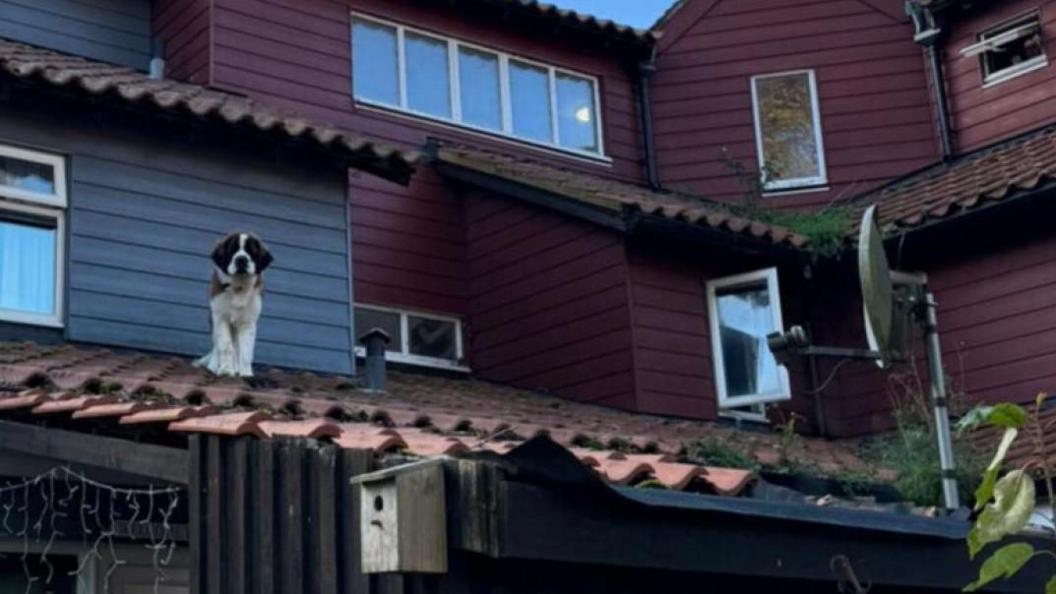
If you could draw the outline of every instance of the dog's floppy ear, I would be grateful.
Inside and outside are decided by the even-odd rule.
[[[260,239],[255,236],[250,236],[247,242],[246,248],[250,255],[256,263],[257,273],[263,272],[273,262],[274,258]]]
[[[219,241],[216,245],[211,255],[213,261],[217,268],[224,271],[230,259],[238,248],[238,238],[237,234],[229,234]]]

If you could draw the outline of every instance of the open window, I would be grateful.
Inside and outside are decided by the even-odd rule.
[[[457,318],[373,306],[355,305],[355,334],[360,335],[373,328],[380,328],[389,334],[391,340],[387,348],[387,358],[395,362],[449,369],[466,370],[463,351],[462,324]],[[365,356],[362,346],[356,346],[357,356]]]
[[[981,34],[978,42],[961,49],[960,54],[967,57],[979,56],[985,85],[995,84],[1048,65],[1040,20],[1038,14],[1032,14],[1004,24]]]
[[[764,403],[788,400],[791,394],[787,370],[779,365],[769,349],[766,337],[771,333],[783,330],[777,269],[771,268],[714,280],[707,282],[707,294],[710,317],[711,341],[717,391],[720,409],[733,409],[758,406]]]
[[[764,190],[771,191],[791,190],[825,186],[827,178],[816,80],[812,69],[751,77],[751,83],[758,161]]]
[[[63,268],[64,254],[64,209],[66,205],[65,163],[62,157],[41,152],[0,145],[0,320],[21,323],[58,327],[62,325]]]

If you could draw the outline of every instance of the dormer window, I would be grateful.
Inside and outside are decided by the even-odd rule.
[[[62,325],[64,214],[66,199],[64,158],[56,155],[0,145],[0,320],[14,322],[57,327]]]
[[[598,80],[589,76],[399,25],[355,16],[352,25],[353,83],[355,100],[362,105],[391,109],[493,135],[591,157],[603,157]]]
[[[984,85],[992,85],[1044,67],[1048,64],[1039,16],[1033,14],[1002,25],[980,35],[978,42],[960,50],[961,55],[968,57],[979,56],[983,75]]]

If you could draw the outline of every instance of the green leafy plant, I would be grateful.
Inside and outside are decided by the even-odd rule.
[[[1052,466],[1045,454],[1045,433],[1040,421],[1040,410],[1046,398],[1046,394],[1038,394],[1032,415],[1020,406],[1007,403],[975,409],[960,421],[958,434],[982,426],[991,426],[1001,431],[1002,435],[992,459],[984,471],[978,488],[975,493],[975,510],[979,512],[967,539],[969,556],[973,559],[989,544],[998,543],[1015,535],[1025,528],[1034,510],[1036,498],[1034,478],[1025,467],[1014,469],[998,478],[1010,448],[1024,430],[1033,442],[1034,448],[1040,455],[1031,461],[1042,469],[1050,506],[1056,513],[1056,497],[1053,492]],[[981,564],[977,579],[965,587],[964,591],[975,591],[996,580],[1012,577],[1036,557],[1044,555],[1056,558],[1056,554],[1049,550],[1035,550],[1034,546],[1025,542],[1012,542],[995,549]],[[1056,594],[1056,574],[1046,583],[1045,594]]]
[[[724,147],[721,158],[725,167],[731,171],[744,190],[743,197],[740,203],[730,204],[725,207],[730,213],[740,217],[786,228],[808,239],[807,248],[819,256],[833,256],[842,249],[853,222],[851,209],[841,206],[830,205],[820,210],[809,212],[776,209],[764,206],[762,198],[765,180],[770,176],[770,165],[765,166],[758,172],[748,169],[739,161],[732,158]]]

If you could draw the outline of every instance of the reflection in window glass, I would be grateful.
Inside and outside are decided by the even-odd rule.
[[[406,70],[407,100],[409,109],[441,117],[450,117],[451,113],[449,68],[447,42],[407,32],[405,36],[405,59],[408,66]]]
[[[558,74],[556,78],[557,104],[560,145],[568,148],[585,151],[596,152],[598,149],[594,93],[593,85],[589,80],[566,74]]]
[[[55,314],[56,245],[56,230],[52,228],[12,221],[0,220],[0,309],[4,309],[37,314]]]
[[[356,307],[354,321],[357,338],[375,328],[379,328],[387,332],[391,340],[386,350],[390,352],[402,352],[403,348],[399,313],[380,311],[371,309]]]
[[[42,194],[55,194],[54,166],[24,160],[6,156],[0,156],[0,185]]]
[[[397,42],[396,28],[363,21],[355,21],[353,25],[353,34],[354,90],[357,98],[396,106],[400,105]]]
[[[768,347],[766,336],[775,331],[771,300],[765,281],[761,284],[720,291],[716,298],[727,397],[752,396],[779,393],[782,389],[781,375],[776,361]]]
[[[412,315],[408,315],[408,325],[410,353],[414,355],[451,360],[457,360],[456,326],[453,322],[419,317]]]
[[[509,64],[510,98],[512,111],[513,133],[518,136],[545,142],[552,142],[552,120],[550,100],[549,75],[548,70],[511,60]]]
[[[465,48],[459,48],[459,72],[462,118],[465,123],[499,131],[502,127],[502,117],[498,55]]]
[[[816,126],[813,109],[813,92],[809,73],[804,72],[780,76],[771,76],[755,79],[756,104],[764,181],[770,184],[800,180],[808,183],[823,177]]]

